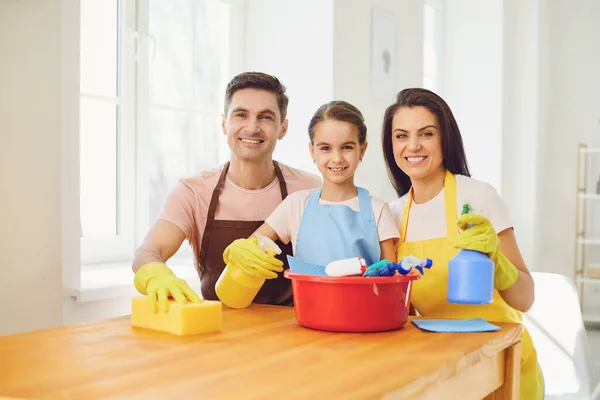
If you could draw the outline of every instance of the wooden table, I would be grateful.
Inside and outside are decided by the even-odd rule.
[[[430,333],[419,330],[410,322],[398,331],[373,334],[338,334],[305,329],[296,323],[293,308],[253,305],[245,310],[223,309],[223,332],[192,337],[182,337],[131,327],[128,317],[0,337],[0,396],[42,399],[248,399],[411,399],[415,398],[448,399],[480,399],[491,393],[490,398],[518,399],[521,325],[501,323],[499,331],[483,333]]]

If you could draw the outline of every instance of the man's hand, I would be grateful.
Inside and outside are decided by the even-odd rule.
[[[169,297],[171,297],[179,304],[185,304],[189,302],[196,303],[200,303],[201,299],[189,286],[184,280],[176,277],[166,264],[159,262],[151,262],[143,266],[135,273],[134,282],[136,289],[142,294],[147,295],[154,312],[158,312],[158,303],[166,314],[169,308]]]

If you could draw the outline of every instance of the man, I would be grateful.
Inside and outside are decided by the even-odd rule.
[[[138,291],[149,296],[156,312],[159,302],[166,313],[170,296],[182,305],[188,301],[199,302],[199,297],[184,281],[176,277],[165,263],[179,248],[186,238],[193,249],[195,266],[200,278],[203,298],[216,300],[215,284],[225,266],[227,255],[225,248],[236,239],[249,237],[290,192],[322,186],[320,177],[273,161],[272,156],[277,141],[283,139],[287,132],[288,124],[286,117],[288,101],[284,86],[275,77],[257,72],[248,72],[235,76],[227,86],[222,127],[231,151],[230,161],[217,169],[202,172],[197,176],[181,180],[169,195],[160,214],[135,254],[132,268],[135,273],[134,282]],[[268,279],[255,298],[254,302],[272,304],[291,304],[291,284],[282,275],[287,254],[291,254],[291,246],[278,243],[283,252],[277,258],[264,253],[252,239],[242,239],[237,243],[253,255],[256,266]]]

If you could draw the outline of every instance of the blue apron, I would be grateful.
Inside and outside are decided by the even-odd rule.
[[[299,261],[316,265],[324,266],[333,261],[354,257],[363,257],[369,266],[380,260],[380,244],[369,191],[361,187],[357,187],[359,202],[359,213],[344,205],[337,205],[319,204],[321,188],[314,190],[311,194],[301,219],[294,257]]]

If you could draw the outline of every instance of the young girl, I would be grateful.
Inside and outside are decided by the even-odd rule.
[[[333,101],[320,107],[311,119],[308,130],[310,139],[309,149],[312,157],[323,177],[323,186],[317,189],[303,190],[291,194],[277,207],[256,232],[275,240],[279,239],[284,243],[292,242],[294,257],[303,262],[324,266],[336,260],[360,256],[370,265],[382,260],[395,261],[395,243],[400,237],[389,206],[385,201],[371,196],[367,190],[354,184],[354,174],[367,149],[367,128],[361,113],[355,106],[343,101]],[[235,241],[225,250],[224,258],[242,260],[242,253],[246,255],[245,264],[253,266],[255,271],[267,278],[272,278],[275,271],[280,272],[274,265],[266,262],[263,251],[248,252],[250,238]],[[265,274],[260,273],[265,268]]]

